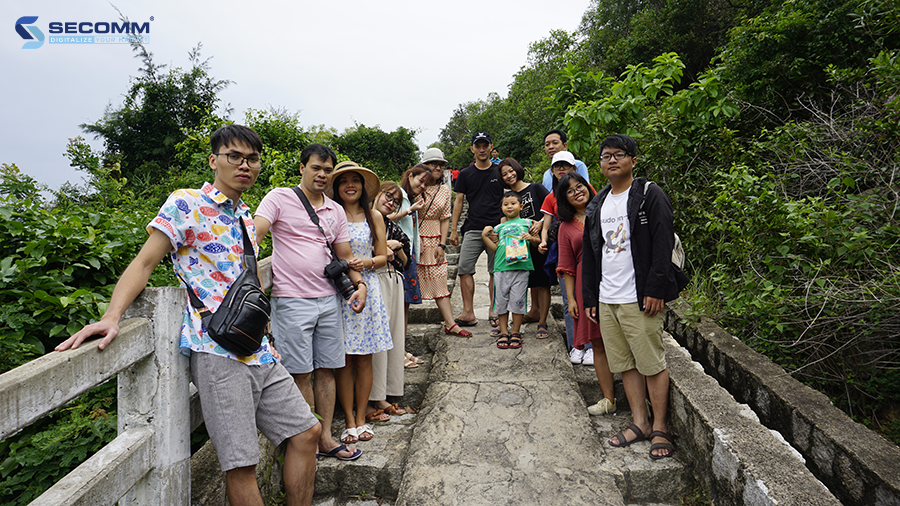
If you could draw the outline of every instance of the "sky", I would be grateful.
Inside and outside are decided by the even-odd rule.
[[[68,139],[83,134],[98,151],[103,143],[84,135],[78,125],[98,121],[109,104],[117,108],[141,65],[128,44],[51,44],[51,37],[68,36],[50,33],[50,23],[111,23],[120,20],[113,4],[133,22],[150,24],[146,46],[158,64],[187,68],[189,50],[202,42],[201,57],[210,59],[210,76],[234,81],[218,96],[234,110],[228,118],[241,124],[247,109],[281,108],[298,114],[302,127],[322,124],[342,131],[359,123],[389,132],[401,126],[419,131],[415,139],[422,150],[436,140],[458,104],[486,98],[491,91],[505,97],[514,74],[527,63],[528,45],[547,37],[554,28],[574,32],[591,0],[536,0],[374,1],[350,0],[309,1],[165,0],[157,1],[107,0],[3,0],[0,15],[0,61],[4,70],[0,98],[0,163],[15,164],[25,173],[55,189],[67,181],[80,185],[84,174],[70,167],[64,155]],[[37,20],[22,28],[41,31],[46,39],[38,49],[22,49],[27,41],[13,28],[23,16],[37,16]]]

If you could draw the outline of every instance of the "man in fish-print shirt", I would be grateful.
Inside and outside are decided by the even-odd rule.
[[[181,336],[180,352],[190,356],[192,381],[198,389],[207,430],[217,451],[221,467],[226,475],[226,489],[230,504],[263,505],[256,479],[255,467],[259,460],[257,430],[266,435],[276,446],[287,440],[284,471],[287,504],[310,504],[312,499],[320,425],[267,341],[251,356],[238,356],[219,346],[204,329],[198,311],[191,306],[187,297]],[[207,161],[215,174],[214,184],[206,183],[200,190],[186,189],[174,191],[147,228],[150,235],[142,249],[122,275],[114,290],[108,309],[100,321],[86,326],[57,347],[57,351],[76,348],[91,335],[103,335],[98,347],[102,350],[119,334],[118,323],[124,312],[146,285],[153,270],[166,254],[170,254],[176,272],[207,308],[215,312],[233,282],[242,273],[243,234],[239,219],[243,221],[256,250],[255,231],[248,207],[241,199],[241,194],[252,186],[260,173],[262,141],[252,129],[238,125],[228,125],[214,132],[210,139],[211,153]]]

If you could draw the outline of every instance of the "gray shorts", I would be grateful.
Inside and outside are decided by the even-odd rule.
[[[281,364],[248,365],[233,359],[208,353],[192,352],[190,359],[192,380],[199,392],[205,424],[211,440],[217,452],[222,471],[256,465],[259,461],[259,447],[257,429],[261,432],[276,446],[287,439],[310,429],[318,423],[292,378]]]
[[[275,338],[276,349],[282,354],[284,366],[290,374],[307,374],[316,369],[345,367],[345,354],[341,304],[344,303],[339,294],[325,297],[306,299],[302,298],[276,297],[271,298],[272,314],[272,331]]]
[[[487,248],[481,236],[482,230],[471,230],[464,233],[458,261],[458,275],[473,275],[475,272],[475,265],[479,257],[483,251],[487,251],[488,263],[488,272],[493,274],[494,262],[494,252]]]
[[[510,271],[502,271],[494,273],[494,304],[493,311],[497,314],[503,314],[510,312],[517,314],[525,314],[527,311],[527,298],[529,277],[530,271],[522,270],[512,270]]]

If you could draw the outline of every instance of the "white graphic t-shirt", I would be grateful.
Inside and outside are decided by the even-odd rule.
[[[601,252],[602,258],[602,274],[599,289],[599,301],[608,304],[624,304],[637,302],[637,297],[631,247],[630,226],[627,213],[628,190],[617,195],[609,194],[603,204],[601,210],[601,228],[605,243]]]

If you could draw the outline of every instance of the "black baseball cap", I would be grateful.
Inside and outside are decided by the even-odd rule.
[[[486,141],[488,144],[492,144],[490,136],[487,133],[483,132],[476,132],[472,137],[471,145],[472,144],[474,145],[477,141],[482,140]]]

